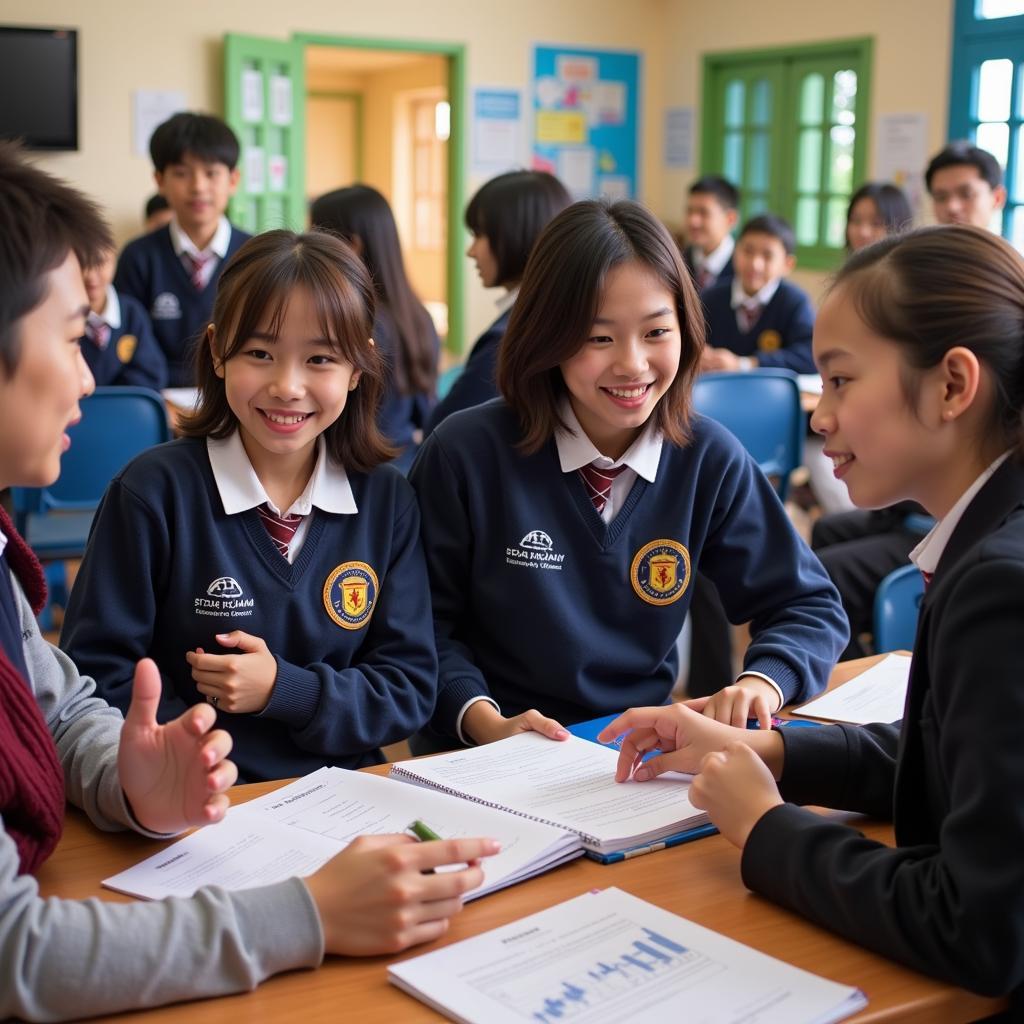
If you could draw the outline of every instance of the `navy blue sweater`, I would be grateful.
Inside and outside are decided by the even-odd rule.
[[[718,282],[700,294],[705,310],[709,345],[730,350],[738,355],[756,357],[760,366],[786,368],[802,374],[816,372],[812,355],[812,338],[815,315],[808,295],[796,285],[784,280],[749,333],[740,332],[735,312],[731,305],[732,281]]]
[[[146,656],[156,659],[164,684],[158,718],[165,722],[202,700],[184,656],[187,650],[228,653],[215,641],[215,634],[238,629],[263,638],[278,662],[277,679],[267,707],[260,714],[218,714],[218,723],[235,738],[231,756],[247,782],[303,775],[325,764],[353,768],[382,761],[379,745],[403,739],[425,724],[434,706],[437,664],[432,633],[427,575],[419,540],[419,514],[414,495],[402,475],[386,465],[368,474],[349,474],[358,515],[330,514],[315,510],[303,546],[291,566],[276,550],[255,509],[229,516],[224,513],[203,440],[184,439],[153,448],[133,460],[111,483],[95,518],[87,551],[71,597],[61,641],[82,672],[94,676],[101,696],[126,711],[136,660]],[[364,592],[369,612],[342,626],[335,602],[346,579],[375,575],[377,584]]]
[[[443,419],[457,411],[472,407],[495,398],[498,394],[495,379],[499,345],[507,329],[511,309],[504,312],[478,339],[468,357],[462,372],[456,379],[447,395],[436,405],[427,422],[425,435],[431,433]]]
[[[157,340],[167,360],[170,386],[191,386],[195,384],[192,360],[194,345],[210,320],[220,274],[227,262],[250,235],[233,226],[226,258],[219,261],[210,280],[201,291],[194,287],[181,259],[174,251],[169,225],[130,241],[120,255],[114,282],[117,291],[135,298],[148,311]]]
[[[640,705],[656,705],[667,701],[677,673],[676,643],[692,596],[692,574],[699,569],[715,583],[733,622],[751,621],[752,640],[744,659],[744,668],[773,677],[790,702],[820,693],[847,638],[846,620],[836,591],[819,562],[794,531],[771,485],[732,435],[712,421],[697,416],[688,448],[665,444],[654,484],[639,477],[612,523],[606,525],[593,508],[578,473],[562,474],[554,439],[532,456],[515,449],[521,435],[514,415],[501,399],[449,417],[423,445],[409,477],[419,496],[431,586],[440,668],[438,701],[432,729],[453,736],[458,712],[473,695],[492,694],[507,717],[534,707],[566,724]]]
[[[119,385],[141,386],[157,390],[167,386],[168,370],[165,357],[155,338],[149,318],[144,308],[130,296],[118,294],[121,313],[121,327],[112,330],[107,346],[101,350],[86,336],[80,342],[83,356],[98,386]]]

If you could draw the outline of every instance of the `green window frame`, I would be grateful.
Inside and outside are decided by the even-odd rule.
[[[741,188],[741,222],[766,210],[783,216],[793,225],[797,238],[797,259],[802,268],[834,269],[844,258],[846,212],[850,195],[865,179],[870,119],[869,102],[873,41],[866,38],[814,45],[767,50],[706,54],[704,64],[701,172],[722,174]]]

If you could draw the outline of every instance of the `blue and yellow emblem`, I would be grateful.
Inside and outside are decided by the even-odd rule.
[[[630,572],[632,586],[638,597],[647,603],[660,606],[676,602],[689,586],[691,571],[690,557],[686,547],[674,540],[663,539],[650,542],[638,551],[633,560]]]
[[[757,350],[763,352],[774,352],[782,349],[782,338],[780,333],[775,330],[769,329],[762,332],[759,336],[757,342]]]
[[[136,336],[128,334],[124,334],[118,341],[116,345],[116,355],[121,363],[125,364],[131,361],[136,351],[138,343]]]
[[[341,564],[331,571],[324,584],[323,597],[325,607],[332,620],[341,627],[352,630],[360,629],[367,623],[372,613],[379,591],[378,579],[373,569],[365,562],[353,561]]]

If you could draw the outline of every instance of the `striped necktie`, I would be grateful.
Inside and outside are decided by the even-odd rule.
[[[104,321],[100,320],[88,319],[86,325],[86,335],[95,346],[102,351],[107,347],[111,334],[111,327]]]
[[[740,305],[737,309],[737,313],[738,325],[743,333],[749,333],[760,318],[764,309],[763,305],[759,303]]]
[[[585,485],[588,495],[598,514],[602,514],[609,499],[613,480],[626,468],[624,465],[613,468],[597,468],[592,463],[579,468],[579,473]]]
[[[289,551],[289,546],[297,529],[305,516],[297,514],[278,516],[273,512],[265,502],[257,509],[264,526],[281,555],[287,560]]]
[[[205,272],[206,267],[214,258],[214,254],[195,254],[187,252],[182,253],[189,270],[191,282],[197,291],[202,291],[207,283]]]

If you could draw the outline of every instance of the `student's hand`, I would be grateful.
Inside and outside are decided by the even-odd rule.
[[[686,701],[686,705],[708,717],[744,729],[748,718],[757,718],[761,729],[770,729],[772,713],[779,708],[778,692],[764,680],[753,676],[743,676],[734,684],[726,687],[714,695]]]
[[[237,768],[227,757],[233,743],[228,732],[212,729],[216,717],[213,708],[206,705],[194,706],[171,722],[159,726],[156,717],[163,683],[155,662],[143,658],[136,667],[132,698],[121,734],[118,752],[118,772],[124,794],[137,821],[151,832],[170,833],[220,820],[230,804],[225,792],[237,779]]]
[[[477,863],[480,858],[498,853],[500,844],[490,839],[462,839],[420,843],[401,835],[362,836],[305,881],[320,914],[327,952],[352,956],[390,955],[416,944],[434,940],[446,932],[450,917],[461,910],[463,895],[483,883],[483,873]],[[447,864],[466,864],[461,870],[425,873]]]
[[[194,652],[186,652],[186,658],[192,669],[192,675],[199,691],[220,710],[232,713],[250,713],[262,711],[267,705],[276,680],[277,662],[261,638],[237,630],[230,633],[217,635],[216,640],[224,647],[235,648],[240,652],[224,655],[207,654],[200,647]]]
[[[524,732],[538,732],[553,740],[566,740],[570,734],[555,720],[544,716],[532,709],[512,718],[505,718],[487,700],[478,700],[467,709],[462,722],[462,731],[478,744],[486,744]]]
[[[768,810],[783,803],[771,771],[752,749],[744,742],[729,742],[722,751],[709,753],[704,759],[690,789],[690,800],[693,805],[708,812],[712,822],[726,838],[740,849],[744,846],[754,825]]]
[[[739,370],[740,365],[738,356],[729,349],[706,347],[703,351],[701,359],[701,370],[716,372],[735,372]]]

